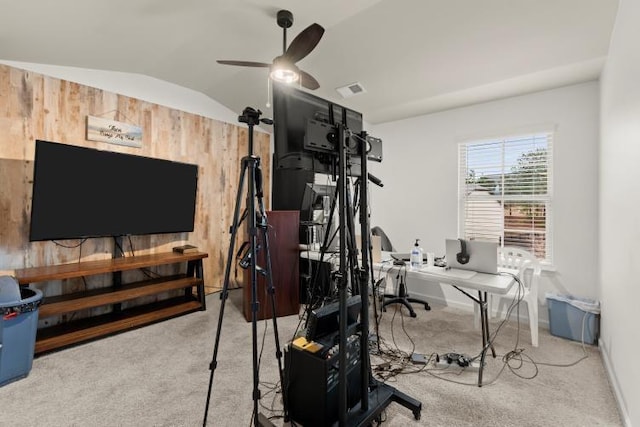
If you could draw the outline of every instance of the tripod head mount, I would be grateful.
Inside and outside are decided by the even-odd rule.
[[[266,118],[259,119],[262,113],[258,108],[257,110],[251,107],[246,107],[238,119],[241,122],[246,123],[250,126],[256,125],[261,122],[269,125],[273,124],[273,120]]]

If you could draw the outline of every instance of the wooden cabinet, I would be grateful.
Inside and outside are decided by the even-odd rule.
[[[271,211],[267,213],[268,223],[268,235],[270,251],[276,310],[276,316],[279,317],[299,313],[299,211]],[[257,319],[272,318],[271,301],[268,293],[266,277],[258,272],[257,291],[257,300],[259,304],[257,314]],[[251,273],[248,268],[243,275],[243,312],[247,321],[251,321],[251,303],[252,299],[251,280]],[[261,238],[262,233],[259,229],[257,241],[260,248],[257,255],[257,263],[259,267],[265,266],[265,256],[264,245]]]
[[[44,318],[104,306],[112,306],[109,313],[39,329],[37,335],[35,349],[36,354],[45,352],[163,320],[183,314],[206,309],[204,287],[202,261],[208,254],[199,252],[183,254],[170,252],[155,254],[39,267],[16,270],[15,275],[21,285],[109,273],[114,274],[114,284],[108,287],[44,298],[39,311],[39,317]],[[176,263],[186,263],[186,273],[161,277],[122,285],[119,274],[124,271]],[[180,296],[154,302],[121,309],[120,303],[167,292],[175,290],[183,290]]]

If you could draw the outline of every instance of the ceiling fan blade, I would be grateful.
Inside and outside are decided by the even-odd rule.
[[[241,66],[252,67],[256,67],[267,68],[271,66],[271,64],[264,63],[260,62],[247,61],[227,60],[217,60],[216,62],[220,64],[227,65]]]
[[[299,69],[300,77],[300,84],[304,87],[308,89],[313,90],[318,89],[320,86],[318,81],[312,76],[304,71],[300,70]]]
[[[288,60],[295,63],[307,56],[316,46],[322,37],[324,32],[324,28],[318,24],[314,23],[301,32],[296,37],[291,43],[283,56]]]

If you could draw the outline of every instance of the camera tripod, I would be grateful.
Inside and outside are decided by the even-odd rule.
[[[262,175],[260,167],[260,157],[253,155],[253,138],[254,126],[260,123],[273,124],[272,119],[260,119],[261,111],[247,106],[239,118],[240,122],[247,123],[249,129],[248,136],[248,155],[242,159],[242,165],[236,199],[233,221],[230,230],[231,234],[221,298],[221,303],[212,360],[209,367],[210,375],[203,425],[206,427],[215,370],[217,366],[217,357],[226,300],[227,300],[231,267],[233,260],[237,232],[241,222],[240,212],[245,176],[249,171],[247,194],[246,216],[248,220],[249,242],[249,264],[251,291],[253,378],[253,401],[254,405],[253,414],[254,425],[264,427],[273,425],[265,417],[258,414],[258,402],[260,398],[257,335],[257,314],[259,307],[257,287],[258,277],[258,271],[266,276],[267,287],[270,300],[273,323],[276,353],[283,396],[285,420],[287,416],[287,404],[283,379],[282,352],[280,348],[276,316],[275,300],[267,230],[268,226],[263,200]],[[265,267],[260,269],[257,265],[257,234],[260,228],[265,256]]]

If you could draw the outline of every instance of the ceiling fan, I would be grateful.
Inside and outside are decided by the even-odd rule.
[[[261,62],[230,60],[217,60],[218,63],[228,65],[251,67],[270,68],[270,77],[275,80],[289,83],[294,82],[299,80],[301,85],[308,89],[314,90],[320,87],[318,82],[314,77],[297,67],[295,63],[307,56],[316,46],[320,40],[324,32],[324,28],[318,24],[314,23],[298,34],[287,48],[287,28],[291,27],[293,23],[293,15],[290,11],[284,10],[280,10],[277,14],[277,23],[279,27],[283,28],[283,54],[275,58],[271,64]]]

